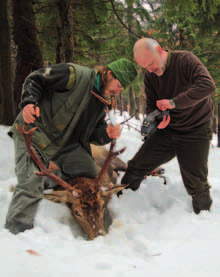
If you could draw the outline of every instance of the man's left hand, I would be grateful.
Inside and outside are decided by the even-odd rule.
[[[163,129],[167,127],[170,122],[170,115],[165,115],[164,114],[163,119],[159,124],[157,127],[159,129]]]
[[[109,138],[116,139],[119,137],[120,137],[121,132],[120,125],[121,124],[118,124],[114,126],[110,124],[110,125],[107,126],[106,131],[109,137]]]

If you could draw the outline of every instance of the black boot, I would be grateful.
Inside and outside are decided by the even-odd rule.
[[[25,230],[29,230],[35,227],[32,225],[27,224],[18,222],[12,222],[10,223],[6,222],[5,227],[7,229],[13,234],[15,234],[15,235],[25,231]]]
[[[196,194],[192,196],[192,203],[193,209],[195,213],[195,214],[199,214],[201,211],[205,210],[209,211],[211,207],[212,203],[212,199],[209,191],[205,191],[207,192],[200,193],[196,193]]]

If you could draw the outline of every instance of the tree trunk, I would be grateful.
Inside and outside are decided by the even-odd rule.
[[[143,116],[146,112],[146,96],[143,94],[139,96],[140,98],[140,103],[141,109],[140,107],[140,112]]]
[[[119,106],[120,116],[122,116],[123,112],[123,106],[122,99],[122,95],[120,92],[119,97]]]
[[[220,147],[220,101],[218,104],[218,147]]]
[[[22,86],[25,79],[31,72],[42,67],[43,67],[43,60],[41,52],[39,46],[37,38],[35,22],[33,11],[32,0],[12,0],[12,11],[14,30],[14,40],[17,47],[16,65],[14,87],[14,93],[16,108],[16,113],[20,112],[19,111],[19,105],[21,98]]]
[[[133,115],[136,111],[136,107],[135,94],[134,94],[132,86],[129,86],[129,90],[128,88],[129,94],[129,102],[130,106],[129,115]]]
[[[14,100],[11,87],[11,62],[10,57],[11,59],[10,50],[10,31],[8,19],[8,0],[0,0],[0,31],[1,35],[0,44],[0,124],[7,125],[11,125],[15,118]]]
[[[72,8],[70,4],[70,0],[59,0],[61,1],[57,1],[57,6],[59,17],[58,25],[57,30],[58,35],[57,44],[56,57],[56,61],[57,63],[64,62],[73,62],[74,54],[74,45],[73,34],[72,13]]]
[[[135,117],[138,121],[140,118],[139,116],[140,112],[140,104],[141,104],[140,100],[140,96],[135,95],[136,111],[135,109],[136,115],[135,113]]]

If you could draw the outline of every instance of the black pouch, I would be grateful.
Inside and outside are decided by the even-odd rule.
[[[163,120],[163,116],[166,115],[166,116],[169,115],[169,110],[163,111],[161,111],[157,109],[147,115],[145,117],[142,124],[141,129],[141,135],[147,137],[148,137],[152,136],[155,132],[159,123]]]

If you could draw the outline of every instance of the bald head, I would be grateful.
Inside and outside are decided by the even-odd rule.
[[[139,57],[144,55],[146,51],[150,52],[155,53],[157,48],[158,48],[159,44],[157,41],[150,38],[141,38],[135,43],[133,51],[134,51],[134,57],[136,61]]]
[[[135,43],[134,47],[134,51],[140,50],[143,49],[148,50],[155,51],[155,50],[159,44],[157,41],[150,38],[142,38],[140,39]]]
[[[135,43],[133,51],[134,51],[134,56],[135,60],[141,67],[145,68],[150,72],[152,72],[159,76],[161,76],[165,70],[165,66],[167,58],[167,52],[163,51],[161,47],[157,41],[150,38],[141,38]]]

